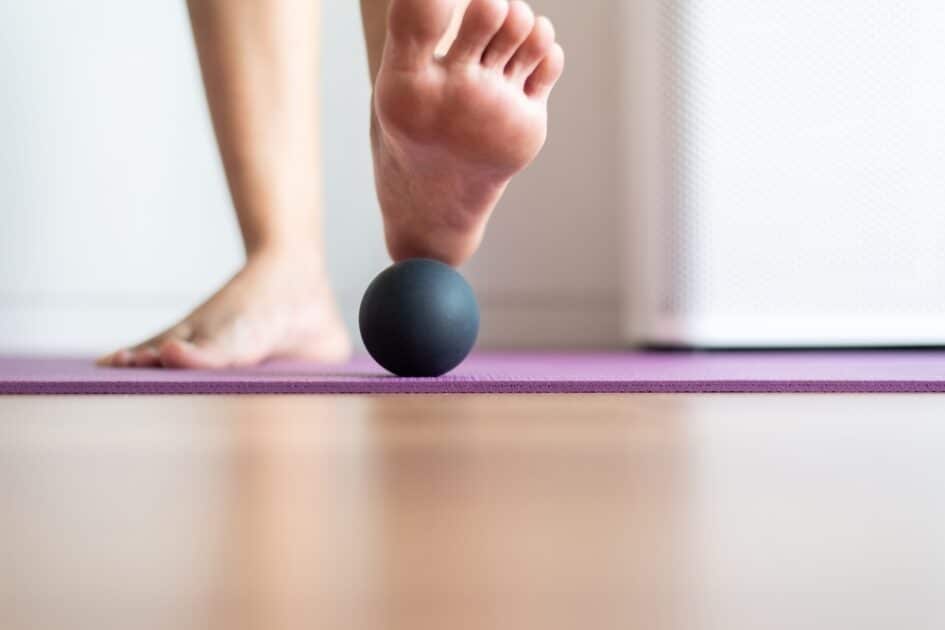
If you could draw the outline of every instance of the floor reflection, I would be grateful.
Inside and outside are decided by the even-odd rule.
[[[692,627],[693,605],[689,593],[692,554],[687,533],[692,481],[685,399],[665,397],[399,397],[59,398],[0,400],[0,514],[0,559],[0,626],[4,628],[312,628],[559,628]]]
[[[674,627],[685,602],[687,549],[680,531],[685,526],[687,488],[685,428],[676,417],[677,402],[667,399],[651,405],[644,398],[623,406],[605,398],[545,397],[509,400],[499,407],[487,398],[472,396],[434,407],[427,399],[371,399],[372,436],[380,446],[378,479],[381,495],[378,523],[384,561],[381,577],[385,616],[399,628],[477,628]]]
[[[232,564],[227,589],[237,597],[239,605],[221,608],[221,627],[232,627],[235,621],[252,628],[366,628],[372,626],[372,602],[376,600],[374,578],[377,573],[374,534],[374,482],[371,470],[370,425],[362,411],[364,405],[354,399],[251,398],[238,407],[231,427],[236,441],[231,458],[232,486],[230,526],[227,531]]]

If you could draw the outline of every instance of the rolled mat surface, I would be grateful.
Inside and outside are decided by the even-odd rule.
[[[279,361],[254,368],[215,371],[97,368],[90,358],[0,357],[0,394],[378,394],[463,393],[486,394],[517,393],[695,393],[702,392],[755,393],[857,393],[880,392],[921,393],[945,392],[945,351],[842,351],[838,352],[562,353],[478,353],[452,373],[437,379],[403,379],[390,376],[367,357],[359,357],[343,366],[323,366]]]

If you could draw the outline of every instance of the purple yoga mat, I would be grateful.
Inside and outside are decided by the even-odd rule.
[[[527,354],[516,353],[476,354],[450,375],[435,379],[399,379],[387,374],[367,357],[359,357],[347,365],[331,367],[281,362],[250,369],[219,371],[188,371],[153,369],[96,368],[90,359],[9,357],[0,359],[0,394],[219,394],[508,393],[775,392],[851,392],[945,392],[945,351],[878,352],[796,352]]]

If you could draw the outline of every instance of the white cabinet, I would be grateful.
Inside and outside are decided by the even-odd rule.
[[[621,82],[628,125],[621,139],[627,154],[625,197],[631,220],[627,226],[627,334],[634,342],[709,346],[876,345],[945,344],[945,5],[939,0],[794,0],[785,3],[750,0],[643,0],[624,5],[628,65]]]

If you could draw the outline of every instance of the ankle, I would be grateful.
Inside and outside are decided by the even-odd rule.
[[[300,243],[290,244],[270,245],[247,250],[246,256],[245,267],[254,267],[267,268],[277,272],[282,271],[297,275],[301,274],[321,278],[327,276],[323,252],[323,248],[318,243]]]

